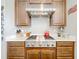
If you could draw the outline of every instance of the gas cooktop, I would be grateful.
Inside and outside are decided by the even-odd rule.
[[[56,41],[53,37],[49,36],[50,37],[46,38],[43,36],[32,35],[31,37],[30,35],[30,37],[26,39],[25,46],[28,47],[56,47]],[[39,37],[39,40],[36,38]]]
[[[29,40],[36,40],[37,36],[38,35],[33,35],[28,38],[26,39]],[[50,36],[47,38],[43,36],[41,37],[44,37],[45,41],[46,39],[51,40],[56,40],[54,38]]]

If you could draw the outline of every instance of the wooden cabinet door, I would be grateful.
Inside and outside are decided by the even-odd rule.
[[[16,4],[15,2],[15,21],[17,26],[23,26],[30,25],[30,19],[26,11],[26,2],[22,2],[21,0],[21,2],[17,0],[15,0]]]
[[[55,50],[41,50],[41,59],[55,59],[56,55],[55,57]]]
[[[57,44],[57,59],[74,59],[74,42],[70,41],[58,41]]]
[[[56,9],[53,15],[52,14],[51,25],[56,26],[65,26],[65,15],[66,17],[65,12],[65,3],[63,2],[53,2],[53,8],[55,8]]]
[[[25,46],[24,43],[25,42],[15,41],[9,41],[11,42],[7,42],[7,58],[10,59],[25,59],[25,47],[23,46]]]
[[[27,50],[27,53],[26,51],[27,55],[26,59],[40,59],[40,50]]]

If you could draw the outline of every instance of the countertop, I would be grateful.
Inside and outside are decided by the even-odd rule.
[[[6,40],[4,41],[25,41],[28,37],[21,36],[17,36],[14,35],[6,37]],[[76,41],[76,37],[74,36],[70,36],[72,37],[59,37],[55,38],[57,42],[58,41]]]

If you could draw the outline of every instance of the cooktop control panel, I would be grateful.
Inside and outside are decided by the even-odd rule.
[[[25,42],[25,46],[28,47],[56,47],[56,41],[54,40],[48,40],[40,41],[32,40],[28,40]]]

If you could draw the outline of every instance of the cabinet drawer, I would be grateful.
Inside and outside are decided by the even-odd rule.
[[[57,59],[74,59],[71,57],[57,57]]]
[[[25,53],[24,52],[24,47],[8,47],[8,56],[12,56],[10,57],[14,56],[17,57],[15,56],[20,56],[21,57],[22,56],[23,57]]]
[[[70,47],[74,45],[74,42],[64,41],[63,42],[59,41],[58,43],[57,41],[57,47],[65,46],[63,47],[68,46]]]
[[[23,57],[8,57],[8,59],[26,59]]]
[[[57,56],[73,56],[73,47],[57,47]]]
[[[23,46],[24,48],[24,42],[18,41],[14,42],[13,40],[12,42],[8,42],[8,46],[13,47],[13,46],[16,47],[14,46],[22,47]]]

